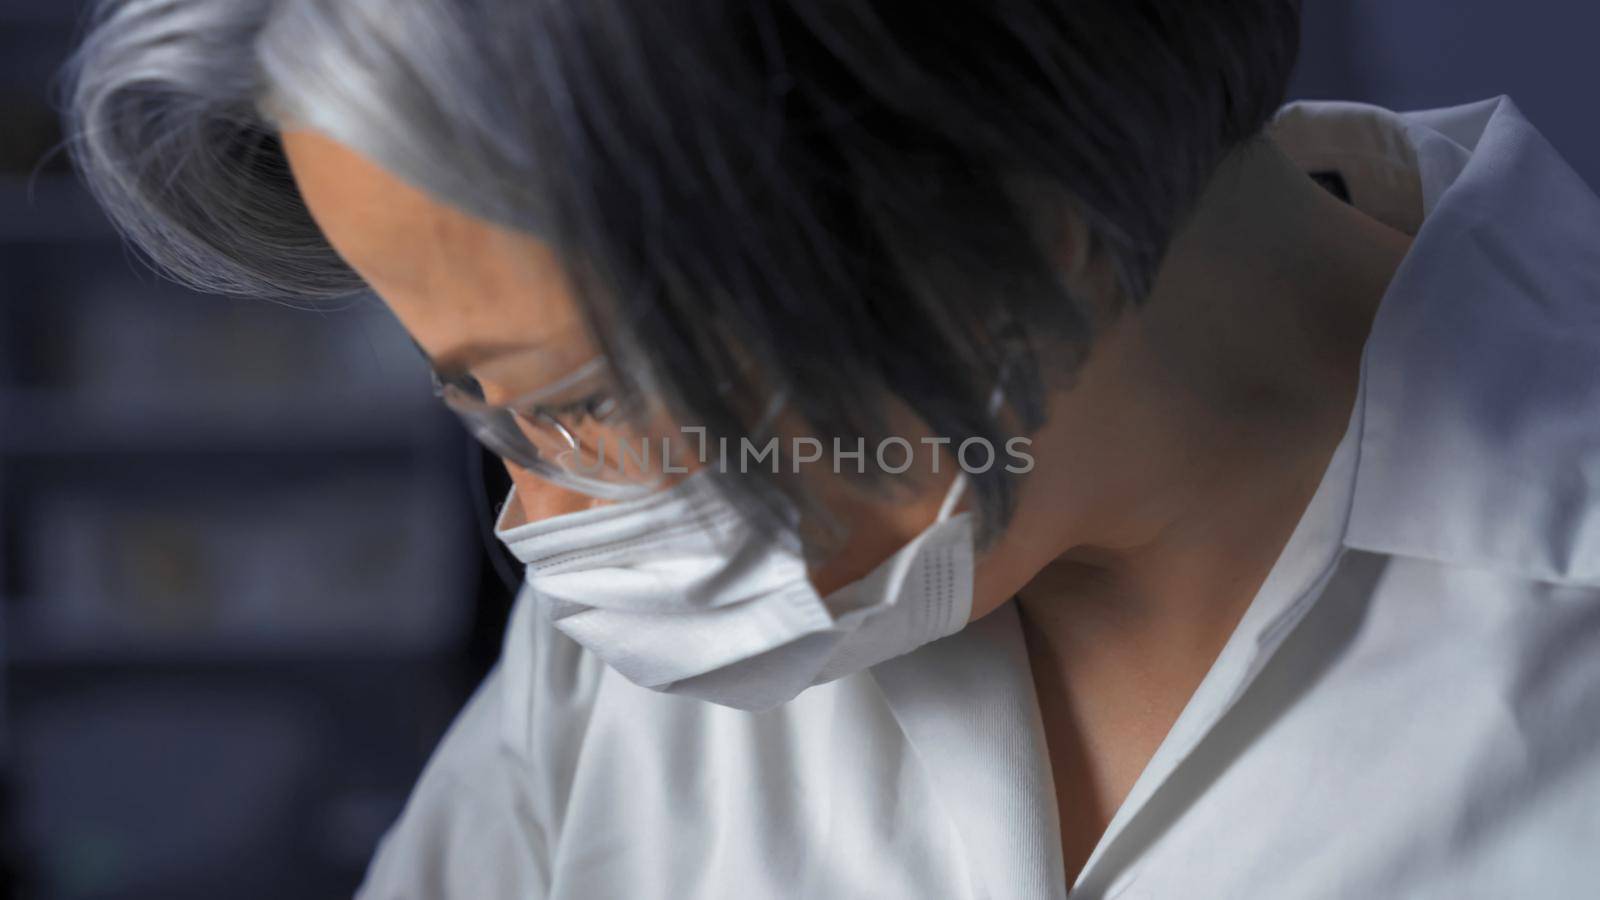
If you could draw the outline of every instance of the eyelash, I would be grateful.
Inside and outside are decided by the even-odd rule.
[[[558,405],[544,404],[529,410],[519,412],[533,413],[540,411],[563,417],[570,415],[575,416],[580,420],[589,419],[602,423],[615,418],[623,408],[622,404],[607,391],[598,391],[578,400]]]
[[[635,404],[627,402],[627,398],[620,398],[611,387],[603,387],[577,399],[563,403],[548,402],[527,406],[517,406],[509,407],[515,414],[529,418],[537,418],[540,413],[545,413],[561,418],[573,417],[574,423],[589,419],[602,424],[626,424],[634,420],[637,409]],[[468,391],[481,398],[484,394],[482,387],[475,376],[466,372],[461,378]]]

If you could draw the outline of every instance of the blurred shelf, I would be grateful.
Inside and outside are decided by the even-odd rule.
[[[423,762],[495,655],[506,605],[487,583],[463,465],[479,448],[431,393],[426,368],[399,323],[374,295],[293,307],[261,299],[204,295],[156,272],[121,236],[68,164],[61,133],[62,63],[91,6],[79,0],[0,0],[0,755],[9,770],[4,855],[23,860],[21,888],[0,870],[0,897],[349,897],[378,839],[400,810]]]
[[[84,16],[85,4],[79,0],[0,0],[0,26],[31,25],[55,26],[66,28],[75,27]]]
[[[245,673],[258,670],[343,670],[419,668],[427,669],[459,665],[461,649],[455,646],[373,648],[346,639],[330,640],[304,646],[247,648],[220,644],[200,646],[138,646],[108,640],[71,644],[36,641],[15,633],[10,636],[3,653],[5,667],[12,672],[122,672],[127,671],[192,673],[198,671]]]
[[[0,649],[0,661],[9,666],[146,667],[152,666],[225,667],[245,665],[301,665],[311,663],[361,660],[378,663],[397,663],[439,660],[459,655],[469,634],[471,608],[466,604],[444,609],[421,609],[425,619],[415,613],[422,602],[416,597],[397,596],[392,599],[415,622],[405,622],[400,615],[388,620],[372,618],[354,625],[349,621],[334,623],[334,627],[295,630],[273,629],[270,623],[236,623],[224,629],[163,630],[126,627],[85,627],[70,622],[49,627],[39,624],[40,616],[26,614],[29,605],[50,601],[49,597],[7,598],[4,613],[5,642]],[[442,601],[472,595],[470,582],[455,590],[440,590]]]
[[[21,456],[51,456],[117,453],[199,454],[325,452],[416,452],[450,442],[452,422],[430,399],[419,403],[373,402],[345,405],[297,406],[281,395],[264,396],[258,404],[238,395],[209,397],[169,398],[152,409],[148,398],[122,400],[103,396],[92,399],[72,390],[11,388],[0,392],[0,453]]]
[[[90,194],[72,174],[43,174],[33,178],[11,174],[0,176],[0,243],[53,243],[87,241],[117,241],[119,236]]]
[[[459,674],[433,665],[362,665],[334,667],[103,672],[17,671],[10,699],[18,724],[11,763],[15,777],[13,852],[24,854],[38,891],[17,896],[203,898],[349,897],[382,833],[400,812],[419,768],[459,705]]]
[[[240,632],[163,635],[111,629],[75,635],[33,625],[19,609],[48,598],[8,598],[4,618],[5,645],[0,648],[0,662],[10,671],[47,671],[68,669],[78,671],[161,671],[373,668],[457,665],[468,637],[465,607],[459,621],[437,621],[437,631],[393,634],[379,630],[340,629],[314,634],[270,634],[260,638]]]

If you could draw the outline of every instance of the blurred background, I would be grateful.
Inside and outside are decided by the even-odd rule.
[[[339,309],[311,310],[192,294],[154,276],[124,248],[76,182],[60,152],[53,78],[70,46],[83,5],[77,0],[0,0],[0,898],[347,898],[443,729],[497,655],[514,569],[487,531],[507,478],[432,399],[425,371],[395,321],[371,297]],[[1550,0],[1498,3],[1485,0],[1306,0],[1304,48],[1293,96],[1356,99],[1403,109],[1455,104],[1508,92],[1585,177],[1600,185],[1600,120],[1589,112],[1600,7]]]

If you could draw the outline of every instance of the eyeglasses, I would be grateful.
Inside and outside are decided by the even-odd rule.
[[[553,383],[505,403],[488,403],[480,383],[470,373],[445,374],[428,362],[435,393],[457,415],[475,438],[507,461],[561,487],[606,500],[626,500],[652,493],[663,486],[663,467],[653,467],[648,439],[634,435],[635,410],[619,398],[614,378],[604,358],[595,357]]]

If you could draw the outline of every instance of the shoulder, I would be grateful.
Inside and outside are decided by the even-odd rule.
[[[533,781],[519,759],[507,753],[499,733],[505,680],[503,668],[498,665],[474,693],[433,753],[399,817],[380,842],[357,896],[363,900],[394,900],[420,897],[468,900],[541,896],[547,880],[548,840]]]
[[[504,638],[501,658],[470,698],[434,750],[401,813],[376,850],[358,896],[364,900],[420,897],[480,900],[542,897],[572,775],[597,693],[601,665],[537,618],[525,590],[516,603]]]
[[[553,885],[574,896],[699,896],[712,869],[718,883],[746,885],[751,896],[783,896],[783,878],[828,874],[798,869],[807,855],[789,855],[796,843],[816,839],[818,803],[838,790],[853,797],[847,809],[871,808],[870,821],[889,821],[908,804],[930,805],[916,783],[907,783],[898,727],[871,678],[859,674],[820,685],[772,711],[751,712],[642,688],[627,681],[538,615],[536,598],[524,588],[508,624],[501,659],[437,747],[404,810],[373,857],[360,900],[420,897],[481,900],[544,897]],[[901,784],[894,797],[874,788],[888,778]],[[841,772],[841,753],[851,764]]]
[[[1418,557],[1552,583],[1600,585],[1600,200],[1505,97],[1458,109],[1412,116],[1419,148],[1446,148],[1418,153],[1428,214],[1375,317],[1363,360],[1360,451],[1347,542],[1361,549]]]

